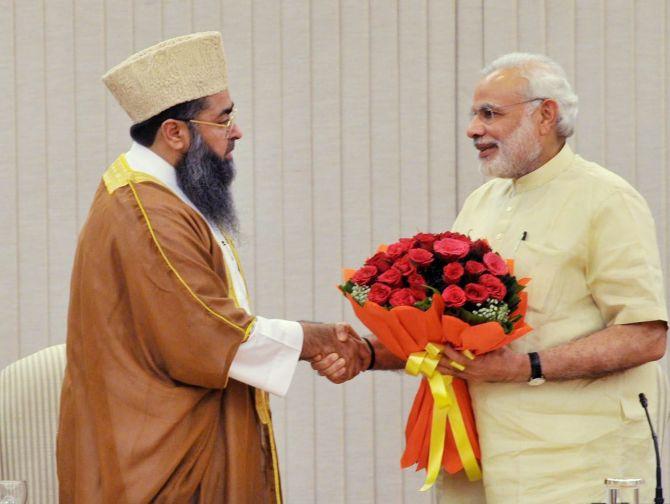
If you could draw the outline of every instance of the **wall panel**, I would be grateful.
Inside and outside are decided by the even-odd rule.
[[[605,103],[607,103],[603,120],[606,131],[606,154],[605,165],[634,184],[636,177],[635,162],[636,158],[635,85],[635,64],[634,60],[635,48],[635,12],[633,4],[624,0],[615,0],[607,3],[605,15],[605,40],[606,48],[605,71]]]
[[[75,168],[76,148],[74,73],[72,58],[74,42],[74,20],[72,3],[57,5],[47,2],[45,6],[45,101],[44,106],[46,121],[44,141],[46,145],[45,160],[47,175],[47,235],[48,259],[47,263],[48,279],[48,340],[50,344],[61,343],[65,338],[65,323],[69,298],[68,289],[77,233],[77,209],[75,188],[77,184]]]
[[[22,353],[32,353],[48,345],[48,233],[47,200],[48,196],[46,147],[45,143],[46,113],[44,106],[46,89],[44,4],[38,0],[16,3],[15,19],[16,67],[16,165],[20,168],[17,173],[18,255],[18,305],[20,342],[19,347]],[[30,338],[22,337],[30,334]]]
[[[0,10],[0,94],[3,98],[0,102],[0,114],[6,121],[5,134],[0,135],[0,148],[4,154],[0,159],[0,227],[0,234],[3,238],[0,242],[0,315],[0,367],[4,367],[21,356],[20,341],[18,299],[19,274],[18,267],[18,193],[17,189],[18,175],[16,144],[17,86],[16,77],[15,4],[9,1],[3,1]],[[33,335],[25,335],[27,340]]]
[[[587,0],[578,2],[576,6],[575,59],[575,80],[574,85],[579,93],[579,110],[575,135],[575,146],[583,157],[602,164],[605,160],[606,126],[603,121],[605,110],[605,19],[604,4],[602,0]],[[583,136],[584,140],[580,141]]]

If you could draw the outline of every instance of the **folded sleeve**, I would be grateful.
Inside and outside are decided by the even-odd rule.
[[[586,266],[587,281],[593,297],[607,325],[624,324],[657,320],[667,321],[667,315],[662,272],[656,237],[654,220],[644,198],[632,189],[617,190],[606,197],[593,214],[588,242],[588,258]]]
[[[298,322],[276,319],[268,319],[257,316],[256,320],[248,340],[240,345],[229,370],[229,376],[236,380],[279,396],[284,396],[287,392],[293,377],[302,348],[303,338],[302,326]]]

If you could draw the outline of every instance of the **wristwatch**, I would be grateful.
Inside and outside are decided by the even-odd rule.
[[[538,352],[529,352],[528,355],[530,361],[531,371],[531,375],[528,384],[531,386],[538,386],[544,384],[546,380],[542,373],[541,363]]]

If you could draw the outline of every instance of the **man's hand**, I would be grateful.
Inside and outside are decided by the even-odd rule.
[[[329,324],[318,324],[302,322],[304,333],[304,341],[300,359],[311,361],[312,367],[322,375],[335,383],[342,383],[352,378],[368,367],[370,360],[370,353],[366,344],[358,335],[348,323]]]
[[[367,344],[362,340],[355,342],[358,351],[357,360],[358,366],[347,366],[345,359],[334,353],[328,355],[322,359],[318,356],[312,362],[312,368],[322,376],[327,377],[332,383],[340,384],[352,379],[360,373],[369,367],[371,356],[369,348]]]
[[[578,379],[594,379],[635,367],[662,358],[665,352],[667,325],[665,321],[649,321],[637,323],[613,325],[584,337],[567,343],[543,350],[539,352],[544,377],[550,381]],[[501,382],[524,382],[530,378],[530,362],[527,355],[514,352],[506,347],[477,357],[472,362],[451,346],[446,344],[444,354],[437,368],[441,373],[472,381]],[[457,368],[464,365],[463,371]]]
[[[523,382],[528,380],[531,373],[529,360],[527,355],[514,352],[506,347],[478,356],[473,360],[468,359],[460,352],[449,345],[445,345],[444,353],[438,365],[437,370],[444,375],[449,375],[470,381],[491,382]]]

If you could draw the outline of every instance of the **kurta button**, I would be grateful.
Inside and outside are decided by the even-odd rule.
[[[508,206],[506,209],[507,212],[510,212],[512,210],[512,206]]]
[[[500,233],[496,235],[496,239],[499,240],[501,239],[503,235]]]

